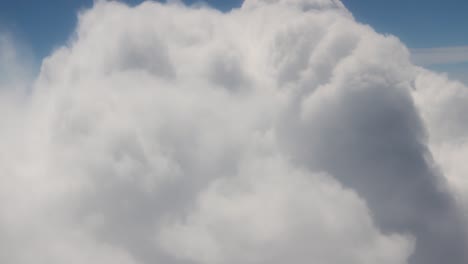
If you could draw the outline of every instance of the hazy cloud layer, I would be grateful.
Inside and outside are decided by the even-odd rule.
[[[79,25],[69,45],[61,47],[44,60],[37,78],[28,86],[27,69],[9,37],[0,34],[0,68],[5,75],[0,75],[0,118],[0,262],[18,264],[101,263],[126,264],[175,263],[226,264],[243,263],[404,264],[467,264],[468,167],[464,161],[468,154],[467,88],[442,76],[412,65],[408,49],[394,37],[379,35],[369,27],[357,23],[339,0],[247,0],[241,8],[224,13],[205,7],[192,8],[176,3],[164,4],[147,2],[133,8],[116,2],[98,1],[93,8],[80,14]]]
[[[411,49],[413,62],[419,65],[425,66],[441,64],[449,64],[467,62],[468,60],[468,46],[457,46],[453,47],[431,48],[427,48]]]

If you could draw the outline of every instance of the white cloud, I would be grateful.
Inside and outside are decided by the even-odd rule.
[[[81,14],[74,39],[44,60],[39,74],[27,93],[19,93],[14,100],[2,93],[1,115],[4,120],[0,143],[0,247],[0,262],[25,264],[36,263],[113,263],[132,264],[161,263],[308,263],[312,261],[330,264],[353,263],[423,264],[466,263],[467,227],[461,215],[468,201],[462,194],[468,185],[462,178],[467,173],[462,161],[466,149],[455,148],[467,137],[463,121],[464,87],[411,65],[409,52],[396,38],[377,34],[370,27],[358,24],[340,2],[328,0],[290,0],[268,1],[252,0],[226,14],[204,7],[192,8],[179,4],[144,3],[134,8],[115,2],[97,2],[93,8]],[[11,69],[21,58],[2,61],[0,68]],[[15,72],[14,79],[23,80],[23,76]],[[446,179],[452,189],[444,189]],[[431,96],[441,91],[445,96]]]
[[[429,147],[440,168],[448,180],[449,185],[457,194],[456,198],[463,209],[462,213],[468,221],[468,198],[467,194],[468,182],[465,175],[468,173],[468,168],[463,160],[468,152],[468,146],[467,141],[468,137],[467,114],[468,92],[467,87],[457,82],[449,81],[446,76],[438,75],[421,68],[416,80],[413,96],[423,119],[429,135]]]
[[[457,46],[453,47],[426,48],[411,49],[412,57],[414,63],[423,66],[427,66],[441,64],[448,64],[459,63],[468,61],[468,46]]]
[[[452,80],[457,80],[462,82],[466,85],[468,85],[468,70],[465,64],[468,62],[468,46],[459,46],[457,47],[426,48],[415,49],[411,49],[411,53],[412,61],[416,64],[420,66],[427,67],[434,69],[443,74],[447,74]]]
[[[290,167],[285,160],[279,157],[260,157],[255,153],[240,162],[238,174],[230,178],[222,178],[215,181],[200,196],[193,211],[187,218],[168,224],[159,237],[160,243],[177,258],[194,260],[198,263],[308,263],[312,260],[318,260],[322,263],[405,263],[408,256],[412,251],[413,239],[399,235],[386,236],[378,233],[365,205],[352,191],[345,190],[327,175],[312,174]]]

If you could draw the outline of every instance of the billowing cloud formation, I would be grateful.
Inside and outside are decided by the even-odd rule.
[[[247,0],[242,7],[225,14],[211,9],[147,2],[133,8],[114,2],[97,2],[93,8],[80,15],[79,25],[70,44],[59,49],[43,61],[41,70],[30,91],[1,104],[3,125],[0,143],[0,262],[5,263],[114,263],[125,264],[172,263],[228,264],[235,263],[361,263],[412,264],[466,263],[468,198],[467,167],[463,161],[468,152],[465,110],[468,100],[466,87],[412,65],[406,48],[395,37],[378,35],[371,28],[357,23],[338,0]],[[10,68],[11,62],[2,62],[2,67]]]

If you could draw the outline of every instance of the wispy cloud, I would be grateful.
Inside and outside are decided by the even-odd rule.
[[[426,66],[444,64],[453,64],[457,63],[468,62],[468,46],[456,46],[452,47],[427,48],[411,49],[411,53],[413,62],[417,64],[422,66]]]

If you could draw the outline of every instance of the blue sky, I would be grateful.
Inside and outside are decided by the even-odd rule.
[[[468,45],[468,35],[466,30],[468,25],[468,1],[463,0],[373,0],[343,0],[343,2],[354,15],[358,21],[372,25],[377,31],[390,33],[396,35],[411,48],[422,48],[446,46],[455,46]]]
[[[369,24],[379,32],[393,34],[400,38],[411,49],[417,54],[420,48],[424,48],[424,54],[430,53],[432,48],[463,46],[468,46],[468,4],[467,0],[390,0],[342,0],[358,21]],[[93,0],[49,0],[45,1],[25,0],[0,0],[0,27],[12,33],[21,41],[29,45],[37,61],[48,55],[54,48],[63,44],[72,33],[76,23],[76,15],[79,10],[92,6]],[[435,62],[423,66],[440,71],[445,71],[457,78],[463,79],[468,71],[468,60],[445,61],[441,63]],[[224,11],[240,5],[243,0],[206,0],[208,4]],[[142,0],[124,0],[133,6]],[[196,0],[183,0],[190,5]],[[448,57],[458,57],[452,54]],[[448,49],[444,51],[454,52]]]

